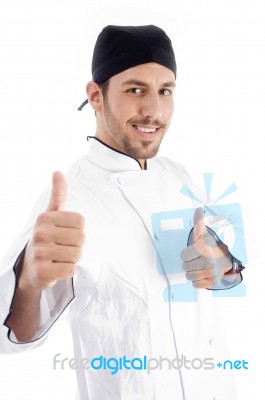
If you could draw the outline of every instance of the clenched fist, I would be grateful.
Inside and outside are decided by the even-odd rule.
[[[200,207],[195,210],[194,216],[193,243],[182,251],[181,255],[183,262],[183,267],[186,272],[186,278],[192,282],[194,287],[199,288],[211,288],[216,285],[220,284],[223,277],[232,267],[231,254],[230,254],[227,246],[221,242],[216,240],[205,224],[203,208]]]
[[[19,283],[21,289],[26,289],[30,287],[37,289],[43,289],[53,286],[57,280],[61,280],[71,278],[74,274],[76,270],[76,263],[81,259],[81,252],[85,239],[84,230],[85,220],[79,213],[64,211],[64,205],[67,194],[67,186],[64,175],[56,171],[53,175],[51,196],[47,211],[39,215],[34,228],[32,236],[27,246],[22,267]]]

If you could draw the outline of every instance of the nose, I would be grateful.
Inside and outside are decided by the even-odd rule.
[[[143,117],[148,118],[157,119],[161,118],[162,114],[163,114],[162,109],[160,98],[158,93],[152,91],[147,94],[143,97],[141,107],[141,113]]]

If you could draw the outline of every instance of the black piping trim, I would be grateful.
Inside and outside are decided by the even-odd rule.
[[[135,158],[129,155],[114,148],[106,144],[106,143],[94,136],[87,136],[87,140],[89,140],[91,138],[96,140],[110,149],[118,153],[126,156],[129,157],[134,160],[138,163],[141,169],[142,169],[142,167],[139,161]],[[147,169],[147,162],[145,159],[145,162],[144,169]]]
[[[77,109],[78,111],[82,111],[83,107],[87,104],[88,104],[88,99],[87,99],[84,101],[83,102]]]
[[[26,344],[33,343],[39,340],[47,334],[47,333],[52,327],[59,318],[70,303],[74,300],[75,296],[74,286],[73,281],[73,277],[72,279],[72,283],[73,297],[66,305],[63,309],[62,311],[45,332],[37,338],[33,340],[30,340],[26,342],[15,342],[10,338],[11,332],[11,330],[6,323],[12,311],[12,306],[18,284],[18,277],[17,268],[21,260],[22,261],[23,260],[27,244],[26,245],[18,257],[14,265],[13,269],[15,276],[15,285],[14,292],[12,298],[11,304],[9,310],[9,312],[3,324],[5,326],[8,328],[7,337],[9,341],[15,344],[20,345]]]
[[[7,321],[10,315],[12,310],[12,306],[16,291],[18,284],[18,273],[17,268],[20,262],[23,261],[25,252],[27,245],[27,243],[19,255],[13,267],[13,271],[15,276],[15,285],[13,294],[11,302],[9,309],[9,312],[3,324],[4,325],[8,327],[6,328],[9,328],[8,334],[8,338],[11,331],[11,330],[6,324]]]

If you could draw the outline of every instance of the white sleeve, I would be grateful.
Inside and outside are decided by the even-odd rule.
[[[58,281],[54,287],[46,289],[42,292],[40,307],[40,323],[37,331],[33,338],[28,342],[22,343],[17,340],[14,332],[5,325],[5,322],[9,314],[13,296],[15,291],[16,283],[16,278],[14,268],[0,277],[0,353],[13,353],[31,349],[44,343],[47,337],[47,333],[55,322],[63,313],[74,298],[73,280],[62,281]]]
[[[17,238],[0,264],[0,353],[9,353],[18,352],[34,348],[42,344],[46,339],[47,333],[56,320],[62,315],[74,298],[74,293],[73,280],[58,281],[53,287],[43,290],[41,298],[40,309],[40,323],[37,331],[34,337],[29,342],[25,343],[18,342],[14,334],[5,324],[5,322],[10,312],[13,297],[15,292],[17,280],[16,275],[16,265],[25,247],[31,236],[32,232],[37,216],[47,208],[48,201],[50,194],[50,186],[40,198],[35,207],[26,225],[24,230]]]

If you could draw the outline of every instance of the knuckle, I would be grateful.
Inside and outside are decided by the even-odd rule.
[[[182,250],[180,254],[181,259],[184,261],[186,260],[187,254],[187,249],[186,248]]]
[[[185,276],[187,280],[191,280],[191,275],[188,271],[187,273],[186,271]]]
[[[38,262],[38,261],[43,260],[47,257],[47,251],[44,247],[40,246],[33,248],[33,259]]]
[[[188,269],[187,263],[186,262],[182,262],[182,267],[184,271],[187,271]]]
[[[44,241],[45,236],[47,236],[47,231],[46,231],[39,226],[34,230],[34,232],[32,238],[32,242],[34,245],[39,244],[39,243]]]
[[[37,225],[41,224],[45,224],[50,223],[50,215],[46,212],[39,214],[39,216],[37,218]]]

